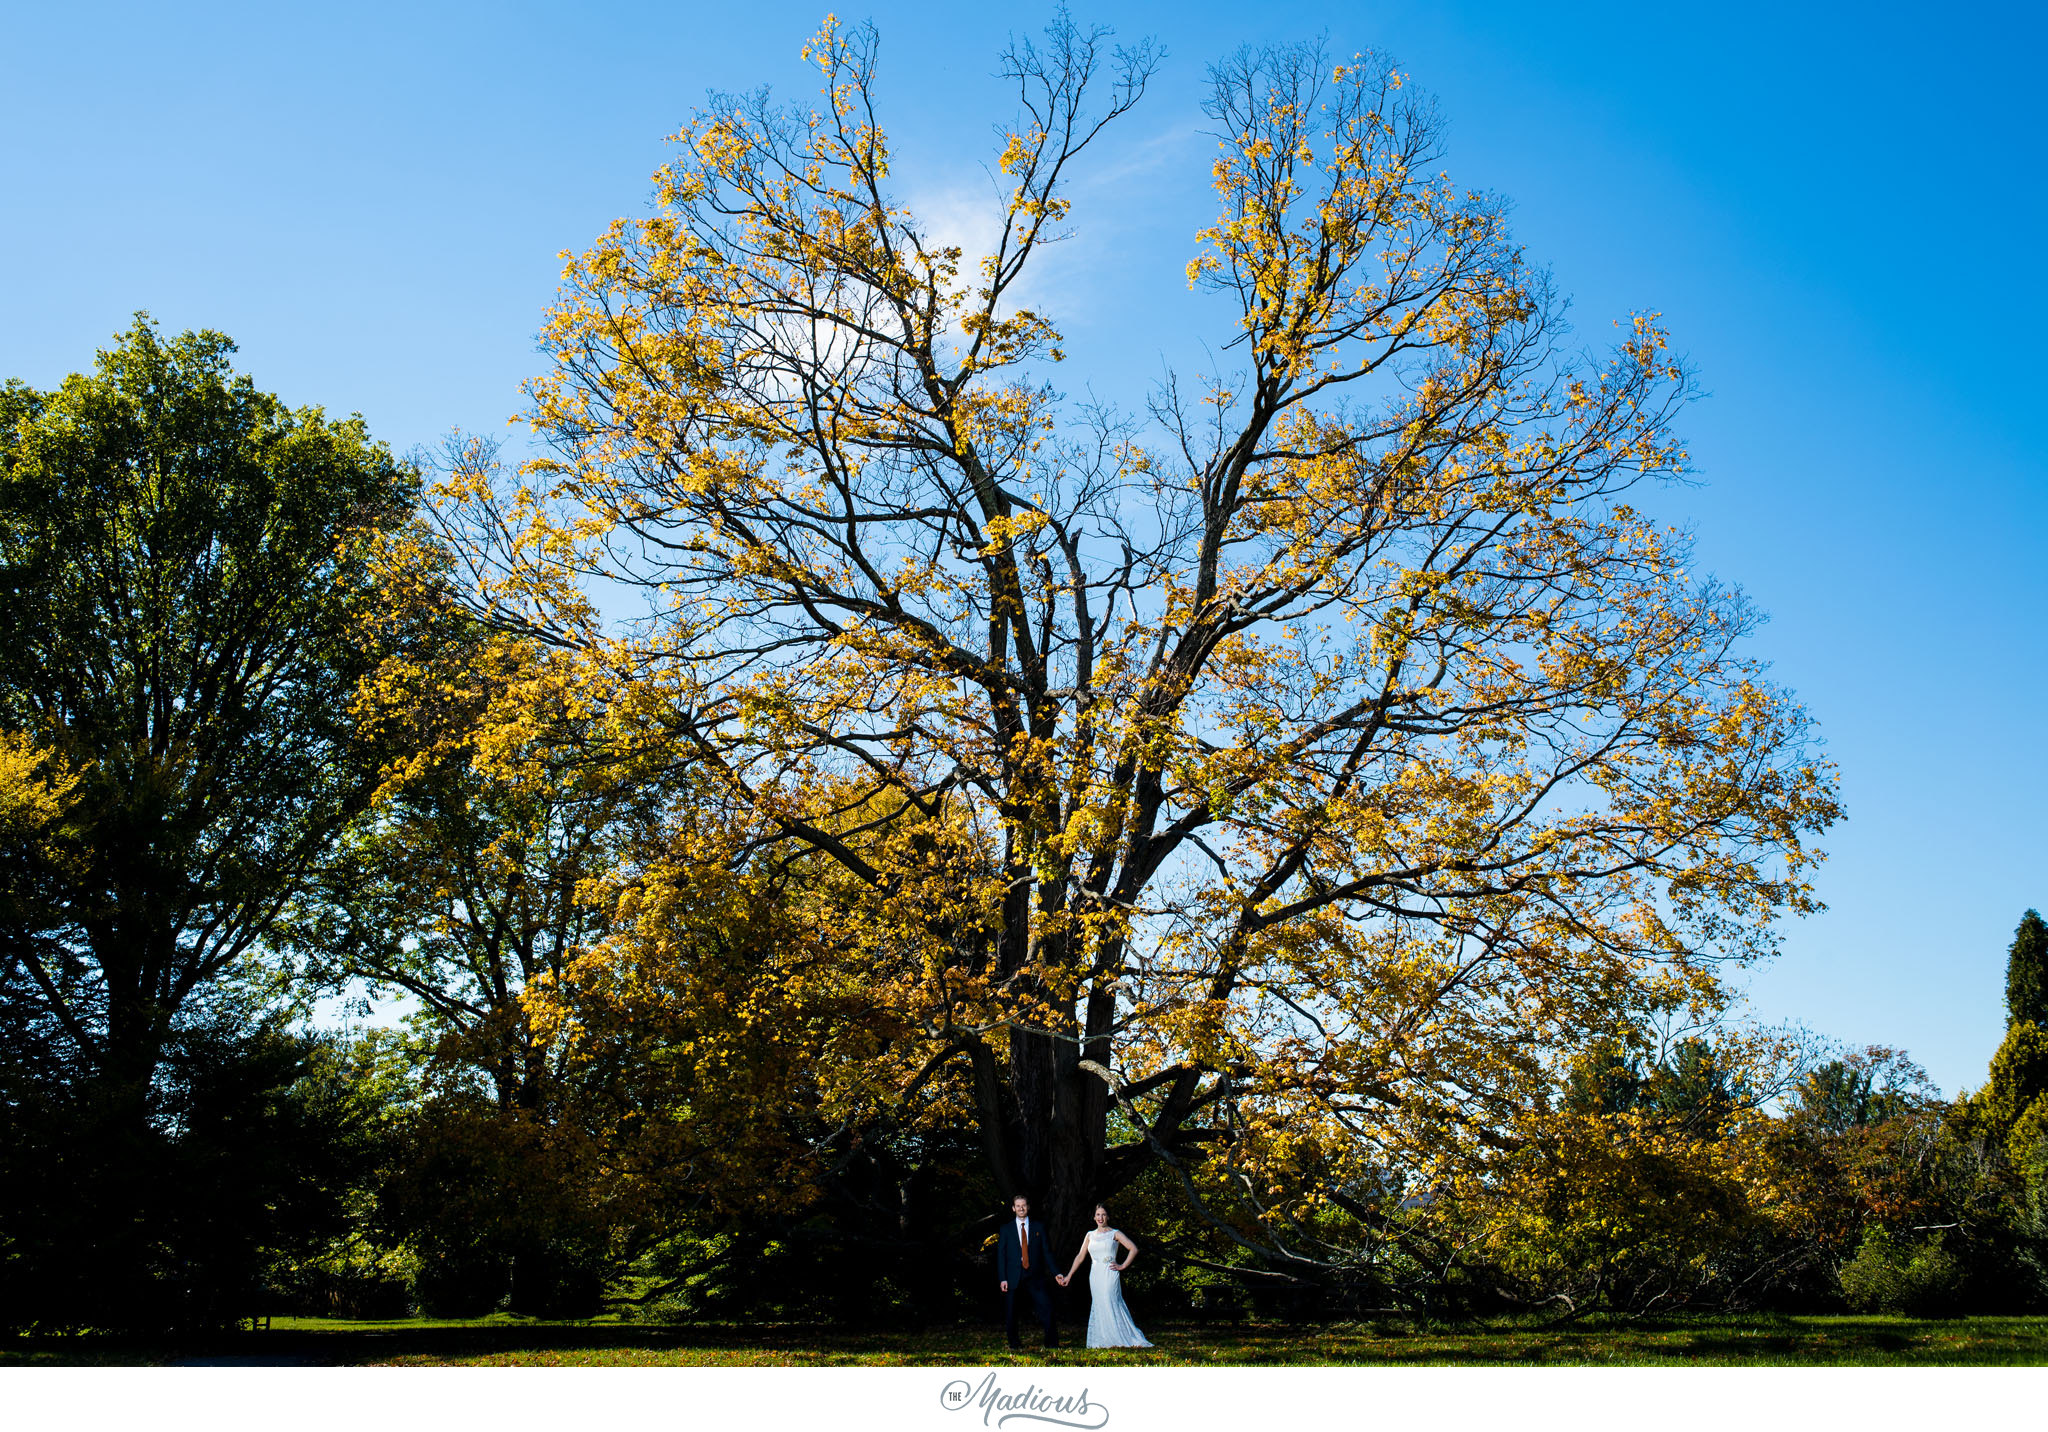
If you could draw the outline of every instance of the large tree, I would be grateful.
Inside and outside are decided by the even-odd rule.
[[[46,392],[11,380],[0,393],[0,738],[47,752],[42,781],[63,780],[64,816],[9,852],[11,877],[35,898],[8,902],[0,978],[11,1009],[50,1031],[77,1071],[139,1117],[179,1011],[264,939],[281,907],[371,793],[376,767],[357,750],[347,706],[369,663],[354,618],[366,598],[369,539],[404,519],[415,499],[415,477],[352,418],[332,421],[316,408],[291,409],[230,369],[231,341],[206,330],[167,338],[141,316],[83,373]]]
[[[825,79],[819,108],[723,97],[682,132],[648,218],[621,222],[568,268],[534,405],[558,452],[524,491],[460,493],[471,533],[497,533],[505,620],[579,572],[648,589],[652,620],[614,636],[622,661],[676,688],[694,758],[760,821],[760,854],[840,873],[836,943],[897,1032],[866,1076],[908,1089],[954,1080],[1001,1185],[1033,1194],[1066,1240],[1086,1224],[1086,1206],[1163,1160],[1205,1203],[1232,1189],[1266,1219],[1265,1251],[1307,1272],[1338,1257],[1304,1215],[1327,1198],[1371,1219],[1433,1164],[1503,1146],[1555,1058],[1656,1004],[1716,999],[1715,961],[1767,951],[1775,915],[1810,909],[1808,838],[1836,816],[1832,769],[1811,751],[1806,717],[1738,648],[1757,617],[1736,591],[1690,573],[1687,542],[1628,505],[1639,480],[1685,469],[1668,423],[1690,384],[1653,320],[1636,316],[1608,354],[1567,350],[1557,300],[1507,236],[1502,205],[1439,176],[1435,109],[1381,57],[1332,64],[1315,45],[1244,50],[1211,72],[1219,219],[1201,234],[1188,279],[1230,312],[1215,341],[1236,371],[1166,379],[1139,416],[1063,402],[1050,371],[1064,357],[1051,319],[1017,302],[1021,281],[1068,219],[1067,185],[1088,147],[1141,97],[1155,53],[1110,48],[1063,18],[1006,56],[1022,109],[1000,152],[994,251],[974,263],[899,201],[875,108],[877,37],[828,27],[806,51]]]

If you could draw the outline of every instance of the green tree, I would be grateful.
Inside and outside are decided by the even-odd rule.
[[[2048,1029],[2028,1021],[2014,1023],[1991,1060],[1988,1082],[1970,1101],[1982,1130],[2003,1143],[2013,1134],[2030,1108],[2048,1097]]]
[[[2028,909],[2022,917],[2009,950],[2006,992],[2008,1024],[2026,1021],[2048,1028],[2048,925],[2034,909]]]
[[[282,905],[369,797],[375,769],[353,741],[346,706],[369,661],[353,621],[370,588],[365,558],[373,535],[402,521],[416,497],[416,476],[369,436],[360,417],[330,421],[318,408],[291,409],[230,369],[231,340],[208,330],[164,338],[144,314],[82,373],[45,392],[12,380],[0,388],[0,730],[22,737],[76,778],[62,825],[41,822],[34,847],[7,853],[44,897],[17,907],[0,937],[0,997],[62,1047],[73,1071],[141,1120],[180,1011],[264,941]]]
[[[525,643],[452,622],[430,663],[396,662],[367,686],[357,714],[374,741],[404,755],[387,770],[374,811],[356,823],[287,916],[290,943],[314,983],[328,987],[359,979],[378,991],[400,991],[420,1004],[420,1021],[438,1038],[440,1062],[483,1072],[501,1108],[545,1114],[552,1100],[547,1044],[533,1032],[522,999],[536,978],[555,978],[606,926],[606,911],[579,892],[611,868],[639,801],[652,801],[658,788],[633,774],[606,742],[600,723],[574,711],[577,700],[601,698],[551,667],[544,654]],[[515,704],[528,731],[508,736],[497,707]]]
[[[1577,1114],[1617,1114],[1636,1108],[1645,1094],[1645,1081],[1640,1060],[1619,1037],[1608,1036],[1594,1042],[1568,1069],[1563,1092],[1563,1108]]]
[[[19,1061],[0,1063],[0,1329],[126,1328],[141,1331],[224,1326],[259,1309],[276,1272],[315,1253],[348,1227],[351,1205],[366,1192],[382,1139],[376,1100],[347,1067],[347,1052],[324,1039],[290,1031],[276,1012],[251,1007],[246,991],[229,988],[197,995],[162,1046],[147,1121],[136,1123],[117,1102],[46,1079],[22,1079]]]
[[[1695,1137],[1716,1138],[1732,1111],[1747,1100],[1740,1076],[1709,1041],[1694,1037],[1680,1040],[1666,1059],[1653,1070],[1645,1092],[1645,1102],[1665,1119],[1677,1124]]]

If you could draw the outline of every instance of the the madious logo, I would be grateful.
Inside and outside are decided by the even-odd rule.
[[[1104,1427],[1110,1415],[1106,1406],[1098,1401],[1091,1401],[1085,1388],[1077,1394],[1060,1394],[1029,1384],[1017,1391],[1004,1390],[991,1370],[977,1386],[958,1378],[941,1388],[940,1403],[948,1411],[980,1410],[983,1426],[999,1427],[1014,1422],[1030,1422],[1070,1428],[1097,1429]]]

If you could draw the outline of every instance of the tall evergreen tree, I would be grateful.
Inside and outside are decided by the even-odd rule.
[[[2037,911],[2030,909],[2023,915],[2009,950],[2006,997],[2009,1025],[2026,1020],[2048,1029],[2048,925]]]

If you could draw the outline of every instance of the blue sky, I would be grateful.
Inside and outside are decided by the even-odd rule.
[[[1505,3],[1188,4],[1077,6],[1077,16],[1164,41],[1171,58],[1144,104],[1111,135],[1075,194],[1077,228],[1040,292],[1070,338],[1068,374],[1129,398],[1166,363],[1197,367],[1208,326],[1181,273],[1208,206],[1199,103],[1204,65],[1240,43],[1328,34],[1334,51],[1381,48],[1442,101],[1453,177],[1513,199],[1518,237],[1555,275],[1589,344],[1632,308],[1661,310],[1708,394],[1682,421],[1704,485],[1659,494],[1655,510],[1696,530],[1703,567],[1741,583],[1773,618],[1754,646],[1820,721],[1849,806],[1819,884],[1829,912],[1789,927],[1783,958],[1748,978],[1757,1014],[1803,1021],[1842,1042],[1902,1045],[1949,1091],[1979,1082],[2002,1029],[2003,952],[2023,908],[2048,904],[2044,540],[2048,478],[2038,441],[2047,89],[2030,70],[2048,48],[2048,6],[1669,6]],[[811,92],[797,52],[823,5],[357,3],[345,7],[44,5],[8,17],[0,118],[0,374],[52,385],[143,306],[168,327],[213,326],[237,338],[246,370],[290,400],[361,413],[401,450],[458,426],[499,431],[540,363],[532,340],[566,248],[585,246],[610,218],[640,212],[664,141],[709,87]],[[1008,30],[1037,28],[1047,12],[894,4],[840,9],[883,30],[883,95],[905,197],[966,227],[1007,101],[990,72]]]

